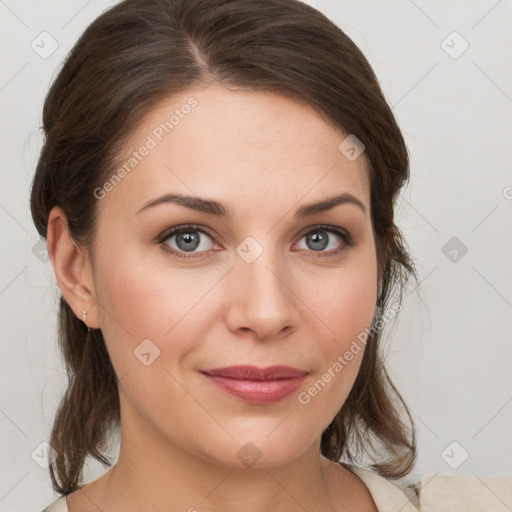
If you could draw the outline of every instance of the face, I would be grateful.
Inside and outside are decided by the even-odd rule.
[[[344,403],[359,370],[365,346],[354,349],[354,340],[371,324],[376,302],[377,270],[374,237],[371,220],[369,182],[364,156],[350,161],[337,147],[347,135],[333,128],[310,107],[272,93],[241,91],[212,86],[170,98],[149,113],[135,132],[117,169],[123,168],[98,191],[98,222],[91,268],[98,320],[118,377],[124,436],[157,438],[194,455],[237,468],[247,463],[246,455],[258,458],[260,468],[290,462],[313,446]],[[342,194],[354,198],[327,208],[304,208]],[[178,200],[178,195],[192,198]]]

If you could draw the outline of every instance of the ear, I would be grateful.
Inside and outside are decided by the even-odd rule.
[[[98,320],[96,297],[93,279],[92,267],[88,251],[84,248],[78,246],[70,235],[67,217],[61,207],[55,206],[51,211],[49,215],[47,234],[47,249],[56,277],[59,287],[66,301],[79,319],[83,320],[83,311],[87,312],[85,323],[91,328],[100,328]]]

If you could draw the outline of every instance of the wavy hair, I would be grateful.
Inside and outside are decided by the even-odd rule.
[[[112,175],[118,154],[145,114],[163,100],[190,87],[214,83],[281,94],[310,105],[333,125],[363,141],[370,180],[372,225],[374,230],[380,287],[374,323],[378,322],[396,291],[400,301],[408,278],[418,276],[402,235],[394,221],[394,207],[400,191],[409,178],[409,158],[404,139],[371,66],[353,41],[322,13],[297,0],[124,0],[105,11],[88,26],[67,56],[45,98],[42,122],[44,140],[31,189],[31,214],[39,234],[46,239],[49,213],[58,204],[67,216],[70,233],[76,243],[92,251],[97,214],[97,200],[93,192]],[[49,443],[60,453],[49,469],[54,490],[65,496],[79,488],[88,455],[110,466],[105,450],[111,431],[120,425],[120,407],[117,380],[100,328],[89,331],[61,296],[59,315],[59,341],[68,374],[68,385],[55,416]],[[354,459],[361,450],[371,456],[373,469],[386,478],[400,478],[412,470],[416,455],[415,428],[407,406],[386,371],[379,347],[381,331],[370,330],[361,366],[348,398],[321,437],[321,453],[331,460]]]

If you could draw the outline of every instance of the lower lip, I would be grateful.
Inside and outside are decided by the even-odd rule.
[[[276,402],[281,400],[300,388],[301,385],[306,376],[274,380],[262,381],[241,380],[219,376],[215,376],[204,374],[211,383],[227,393],[242,399],[253,404],[267,404]]]

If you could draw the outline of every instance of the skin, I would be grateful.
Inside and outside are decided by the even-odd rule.
[[[262,511],[377,511],[367,487],[352,472],[320,456],[320,436],[344,403],[358,373],[363,349],[307,404],[299,403],[296,392],[273,404],[252,404],[227,394],[210,384],[197,370],[249,363],[261,367],[281,364],[309,371],[300,391],[307,390],[348,349],[359,333],[371,325],[377,296],[377,263],[370,211],[370,193],[365,154],[351,162],[337,148],[347,134],[335,128],[309,106],[270,92],[253,92],[211,85],[167,99],[148,113],[126,146],[126,157],[143,144],[155,128],[192,96],[199,102],[99,203],[93,253],[75,244],[69,236],[65,214],[58,206],[51,211],[48,229],[48,250],[60,289],[78,318],[87,310],[86,325],[102,330],[119,382],[122,439],[118,462],[107,473],[68,496],[69,512],[106,510],[128,512],[137,510]],[[148,201],[171,192],[218,200],[235,212],[230,220],[168,202],[136,213]],[[169,227],[192,223],[210,228],[214,236],[199,233],[201,244],[190,259],[171,255],[163,246],[188,254],[173,236],[160,244],[156,238]],[[293,220],[295,209],[343,192],[351,193],[364,204],[366,212],[348,203],[303,219]],[[350,247],[335,233],[328,231],[329,245],[318,252],[306,236],[322,223],[347,230],[357,241]],[[161,354],[147,367],[133,353],[145,338],[159,348]],[[250,264],[235,250],[250,235],[264,251]],[[262,458],[249,468],[236,453],[250,441]],[[327,255],[331,250],[345,247],[338,255]]]

